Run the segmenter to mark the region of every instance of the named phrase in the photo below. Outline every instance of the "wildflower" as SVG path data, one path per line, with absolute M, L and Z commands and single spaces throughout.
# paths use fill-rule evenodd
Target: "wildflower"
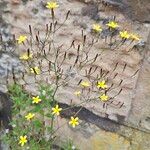
M 106 86 L 104 79 L 103 81 L 99 81 L 97 84 L 97 87 L 100 88 L 104 89 L 107 88 L 107 84 Z
M 30 113 L 24 117 L 28 120 L 31 120 L 35 115 L 36 114 Z
M 53 110 L 52 114 L 56 114 L 58 116 L 59 115 L 61 110 L 63 109 L 58 107 L 60 106 L 57 105 L 56 106 L 52 108 L 52 112 Z
M 21 144 L 21 146 L 24 146 L 25 143 L 27 143 L 27 136 L 26 135 L 24 136 L 20 136 L 20 139 L 19 144 Z
M 99 98 L 100 98 L 100 100 L 104 102 L 109 100 L 107 99 L 109 98 L 106 94 L 102 94 Z
M 82 83 L 81 81 L 81 85 L 84 87 L 89 87 L 90 85 L 90 83 L 86 81 L 83 81 Z
M 119 33 L 121 38 L 125 39 L 129 39 L 130 38 L 130 34 L 126 31 L 120 31 L 120 33 Z
M 79 118 L 77 117 L 73 118 L 75 117 L 71 117 L 70 121 L 69 122 L 70 126 L 71 124 L 74 129 L 75 127 L 75 126 L 79 125 L 79 121 L 78 123 Z
M 31 73 L 33 73 L 37 75 L 40 74 L 40 69 L 37 67 L 32 67 L 34 68 L 30 68 Z
M 93 24 L 93 30 L 97 32 L 101 32 L 102 30 L 101 26 L 98 24 Z
M 21 57 L 20 55 L 20 59 L 23 60 L 28 60 L 28 59 L 32 58 L 33 54 L 32 53 L 30 54 L 24 53 Z
M 58 7 L 60 6 L 56 3 L 58 2 L 47 2 L 46 8 L 50 9 L 54 9 Z
M 40 100 L 39 96 L 35 97 L 32 97 L 32 101 L 33 99 L 32 103 L 35 104 L 33 103 L 39 104 L 37 103 L 41 102 L 41 98 Z
M 76 96 L 80 96 L 81 95 L 81 91 L 77 91 L 74 93 Z
M 20 35 L 18 39 L 17 38 L 18 44 L 19 44 L 23 43 L 27 38 L 27 36 L 21 35 Z
M 120 26 L 116 23 L 118 22 L 112 21 L 111 21 L 107 24 L 106 25 L 110 28 L 115 29 Z
M 138 35 L 134 34 L 130 34 L 130 39 L 138 41 L 140 40 L 140 37 Z

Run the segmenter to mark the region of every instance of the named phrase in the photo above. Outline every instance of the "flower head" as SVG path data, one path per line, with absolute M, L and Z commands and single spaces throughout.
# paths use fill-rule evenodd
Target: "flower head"
M 42 101 L 41 100 L 38 95 L 37 97 L 36 97 L 32 97 L 32 103 L 35 104 L 33 103 L 37 104 Z
M 54 9 L 58 7 L 60 6 L 56 3 L 58 2 L 47 2 L 46 8 L 50 9 Z
M 29 54 L 25 53 L 19 57 L 21 58 L 19 59 L 23 60 L 27 60 L 32 58 L 33 56 L 33 54 L 31 53 Z
M 82 81 L 81 84 L 81 86 L 85 87 L 89 87 L 90 85 L 90 83 L 86 81 Z
M 27 136 L 26 135 L 24 136 L 20 136 L 19 144 L 21 144 L 21 146 L 24 146 L 25 143 L 27 143 Z
M 137 41 L 141 40 L 140 39 L 140 37 L 138 35 L 134 34 L 130 34 L 130 39 Z
M 35 115 L 36 114 L 30 113 L 24 117 L 28 120 L 31 120 Z
M 118 23 L 114 21 L 111 21 L 107 24 L 106 25 L 110 28 L 115 29 L 119 27 Z
M 81 91 L 77 91 L 74 93 L 76 96 L 80 96 L 81 95 Z
M 101 32 L 102 30 L 101 26 L 98 24 L 93 24 L 93 30 L 96 32 Z
M 97 87 L 100 88 L 104 89 L 107 88 L 107 84 L 106 86 L 104 79 L 103 81 L 99 81 L 97 84 Z
M 130 38 L 130 34 L 126 31 L 120 31 L 119 33 L 121 38 L 125 39 L 129 39 Z
M 100 98 L 100 100 L 104 102 L 109 100 L 107 99 L 109 98 L 106 94 L 102 94 L 99 98 Z
M 21 35 L 20 35 L 18 39 L 17 38 L 18 44 L 19 44 L 23 43 L 27 38 L 27 36 Z
M 70 121 L 69 122 L 70 126 L 71 124 L 74 129 L 75 127 L 75 126 L 79 125 L 79 120 L 78 122 L 79 118 L 77 117 L 73 118 L 75 117 L 71 117 Z
M 32 67 L 34 68 L 30 68 L 31 73 L 38 75 L 40 74 L 40 69 L 37 67 Z
M 63 109 L 58 107 L 60 106 L 57 105 L 56 106 L 52 108 L 52 114 L 54 114 L 58 116 L 59 115 L 61 110 Z

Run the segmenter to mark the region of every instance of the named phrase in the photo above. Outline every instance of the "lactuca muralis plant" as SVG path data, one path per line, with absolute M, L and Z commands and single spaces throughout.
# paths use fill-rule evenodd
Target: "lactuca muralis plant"
M 52 105 L 53 101 L 52 97 L 53 91 L 50 87 L 48 88 L 40 87 L 39 91 L 39 95 L 35 97 L 24 92 L 22 88 L 18 85 L 14 85 L 9 88 L 10 94 L 14 104 L 13 107 L 13 119 L 11 123 L 12 128 L 14 129 L 8 133 L 10 134 L 6 134 L 5 138 L 9 144 L 12 150 L 13 149 L 20 150 L 20 146 L 25 148 L 23 149 L 28 149 L 39 150 L 44 148 L 47 147 L 50 149 L 52 145 L 52 139 L 50 136 L 46 141 L 45 139 L 45 135 L 46 135 L 45 131 L 47 131 L 53 135 L 53 126 L 45 126 L 45 119 L 47 118 L 51 119 L 55 117 L 56 116 L 52 114 Z
M 46 6 L 51 11 L 51 18 L 50 23 L 46 25 L 44 39 L 41 35 L 39 31 L 33 32 L 32 28 L 29 24 L 29 35 L 21 35 L 17 38 L 16 43 L 18 46 L 18 50 L 20 45 L 23 46 L 26 51 L 20 54 L 19 52 L 20 57 L 19 57 L 23 64 L 24 68 L 21 78 L 16 79 L 14 71 L 12 72 L 15 85 L 11 88 L 12 98 L 14 102 L 13 113 L 13 119 L 10 125 L 14 126 L 12 131 L 6 136 L 6 138 L 12 148 L 19 149 L 21 147 L 26 148 L 31 148 L 37 150 L 46 148 L 51 149 L 55 142 L 55 134 L 61 127 L 57 129 L 54 128 L 55 124 L 55 118 L 60 115 L 62 111 L 66 111 L 59 106 L 57 94 L 63 89 L 72 86 L 76 87 L 76 89 L 72 94 L 80 99 L 80 103 L 75 103 L 71 100 L 70 106 L 68 110 L 76 106 L 81 106 L 81 109 L 71 117 L 66 123 L 67 124 L 74 128 L 80 124 L 80 118 L 77 116 L 84 106 L 84 105 L 90 102 L 95 102 L 102 103 L 105 110 L 108 106 L 120 108 L 125 104 L 115 99 L 122 91 L 121 85 L 123 81 L 122 79 L 115 85 L 109 81 L 110 78 L 114 79 L 119 75 L 115 71 L 119 64 L 118 62 L 113 66 L 111 70 L 106 70 L 96 65 L 96 63 L 100 61 L 102 52 L 103 53 L 108 49 L 119 51 L 122 47 L 126 47 L 127 52 L 131 51 L 135 43 L 140 40 L 139 36 L 121 28 L 115 18 L 111 20 L 104 26 L 103 26 L 98 23 L 91 25 L 91 35 L 92 39 L 82 31 L 81 40 L 79 41 L 73 40 L 68 48 L 63 48 L 63 44 L 56 44 L 57 38 L 57 34 L 69 18 L 70 11 L 68 11 L 62 24 L 57 22 L 55 14 L 55 9 L 59 9 L 59 5 L 55 2 L 48 2 Z M 36 87 L 40 87 L 39 94 L 35 95 L 28 91 L 29 92 L 24 93 L 24 88 L 30 84 L 36 85 Z M 94 45 L 101 42 L 99 41 L 104 40 L 105 46 L 103 48 L 101 53 L 98 52 L 93 55 Z M 110 92 L 115 89 L 119 89 L 113 96 Z M 125 64 L 121 72 L 125 71 L 127 64 Z M 79 77 L 74 79 L 70 76 L 75 76 L 76 73 Z M 47 126 L 46 119 L 50 120 L 50 122 Z M 108 34 L 104 36 L 104 31 L 107 31 Z M 42 82 L 44 86 L 40 86 Z M 30 83 L 28 79 L 32 81 Z M 129 44 L 130 48 L 128 50 Z
M 62 109 L 58 106 L 57 102 L 53 100 L 53 90 L 51 87 L 47 87 L 43 86 L 39 87 L 39 94 L 38 96 L 34 96 L 27 93 L 23 90 L 21 86 L 17 85 L 14 85 L 9 87 L 9 92 L 14 104 L 13 105 L 13 119 L 11 123 L 10 124 L 13 128 L 13 130 L 9 131 L 3 138 L 3 140 L 9 144 L 10 148 L 15 150 L 26 149 L 39 150 L 43 149 L 44 150 L 46 148 L 50 150 L 56 147 L 60 148 L 70 149 L 72 144 L 63 144 L 59 147 L 59 146 L 52 143 L 56 140 L 55 133 L 60 127 L 54 128 L 54 124 L 55 122 L 53 121 L 60 113 Z M 74 127 L 77 125 L 78 121 L 72 120 L 68 123 L 70 124 Z M 49 124 L 45 124 L 47 123 L 44 121 L 50 122 Z

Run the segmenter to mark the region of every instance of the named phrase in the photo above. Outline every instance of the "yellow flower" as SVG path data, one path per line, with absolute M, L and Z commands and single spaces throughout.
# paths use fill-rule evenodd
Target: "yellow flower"
M 107 25 L 106 23 L 107 26 L 113 29 L 115 29 L 120 26 L 116 23 L 118 22 L 110 21 Z
M 130 34 L 130 39 L 138 41 L 140 40 L 140 37 L 138 35 L 134 34 Z
M 32 101 L 33 99 L 32 103 L 35 104 L 33 103 L 39 104 L 37 103 L 41 102 L 41 98 L 40 100 L 39 96 L 35 97 L 32 97 Z
M 103 89 L 107 88 L 107 84 L 106 86 L 104 79 L 103 81 L 99 81 L 97 85 L 98 88 L 102 88 Z
M 37 75 L 41 74 L 40 73 L 40 69 L 37 67 L 33 67 L 35 68 L 30 68 L 31 73 L 33 73 Z
M 77 91 L 74 93 L 76 96 L 80 96 L 81 95 L 81 91 Z
M 72 116 L 69 122 L 70 126 L 71 124 L 74 129 L 75 127 L 75 126 L 79 125 L 79 120 L 78 122 L 79 118 L 77 117 L 75 118 L 73 117 Z
M 104 102 L 109 100 L 107 99 L 109 98 L 106 94 L 103 94 L 100 96 L 100 100 Z
M 98 24 L 93 24 L 93 30 L 97 32 L 101 32 L 102 30 L 101 26 Z
M 31 120 L 35 115 L 36 114 L 30 113 L 24 117 L 28 120 Z
M 50 9 L 54 9 L 58 7 L 60 6 L 56 3 L 58 2 L 47 2 L 46 8 Z
M 126 31 L 120 31 L 119 33 L 121 38 L 125 39 L 129 39 L 130 38 L 130 34 Z
M 21 57 L 20 55 L 20 59 L 23 60 L 27 60 L 31 58 L 32 58 L 33 54 L 31 52 L 30 54 L 24 53 Z
M 18 44 L 19 44 L 23 43 L 27 38 L 27 36 L 21 35 L 20 35 L 18 39 L 17 38 Z
M 21 146 L 24 146 L 25 143 L 27 143 L 27 136 L 26 135 L 24 136 L 20 136 L 19 144 L 21 144 Z
M 63 109 L 58 107 L 60 106 L 57 105 L 56 106 L 52 108 L 52 110 L 53 112 L 51 113 L 58 116 L 59 115 L 61 110 Z
M 85 87 L 89 87 L 90 85 L 90 83 L 86 81 L 82 81 L 81 84 L 81 86 Z

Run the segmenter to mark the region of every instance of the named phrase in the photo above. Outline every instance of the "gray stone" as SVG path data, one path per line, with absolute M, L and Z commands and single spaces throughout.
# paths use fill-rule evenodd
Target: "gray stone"
M 97 20 L 99 19 L 98 10 L 98 5 L 94 4 L 90 4 L 82 8 L 81 12 L 83 16 L 88 16 L 92 19 Z
M 137 0 L 139 1 L 135 0 L 103 0 L 103 2 L 104 2 L 115 7 L 118 7 L 119 9 L 120 10 L 126 15 L 130 18 L 134 20 L 140 21 L 141 22 L 150 23 L 150 10 L 149 12 L 150 8 L 150 1 L 148 0 Z
M 150 56 L 149 45 L 150 47 L 150 35 L 149 33 L 147 44 L 145 49 L 143 61 L 142 61 L 140 70 L 136 86 L 134 91 L 135 91 L 134 97 L 133 97 L 131 110 L 129 114 L 128 121 L 134 125 L 140 127 L 145 128 L 149 130 L 150 122 L 148 118 L 149 118 L 150 114 L 150 79 L 150 65 L 148 61 L 148 60 Z
M 6 52 L 0 51 L 0 75 L 1 79 L 3 77 L 7 77 L 7 75 L 12 74 L 13 70 L 14 72 L 15 73 L 19 73 L 23 71 L 23 66 L 17 56 L 16 57 L 13 53 L 9 52 Z

